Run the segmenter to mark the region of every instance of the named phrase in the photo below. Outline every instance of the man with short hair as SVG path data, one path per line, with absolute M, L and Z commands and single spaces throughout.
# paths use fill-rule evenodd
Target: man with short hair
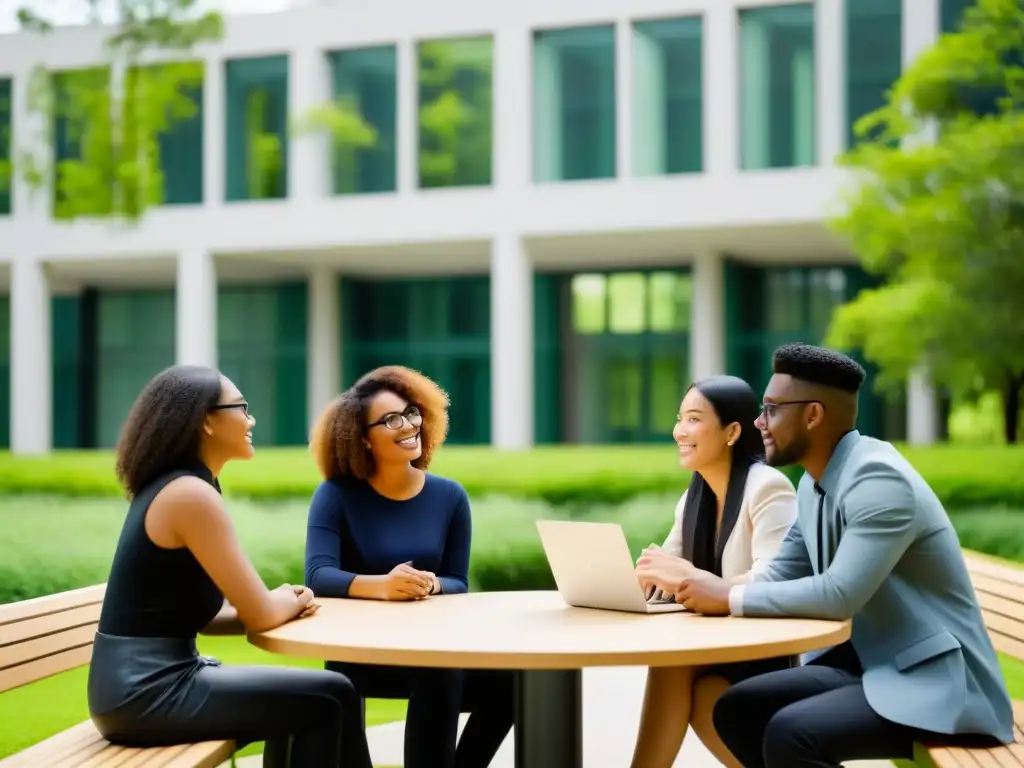
M 806 470 L 798 486 L 798 517 L 768 570 L 744 585 L 732 586 L 708 574 L 696 573 L 675 588 L 677 601 L 698 612 L 714 615 L 852 620 L 852 639 L 802 666 L 761 675 L 735 685 L 719 699 L 713 721 L 721 738 L 745 768 L 836 768 L 846 760 L 911 758 L 915 741 L 989 745 L 1012 742 L 1013 711 L 992 643 L 988 637 L 956 534 L 940 501 L 916 470 L 889 444 L 857 433 L 857 395 L 866 373 L 852 358 L 818 347 L 797 344 L 778 348 L 758 421 L 769 465 L 799 464 Z

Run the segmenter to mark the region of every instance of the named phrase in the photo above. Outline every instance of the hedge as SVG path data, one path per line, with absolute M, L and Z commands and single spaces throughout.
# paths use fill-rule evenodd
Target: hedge
M 51 497 L 0 498 L 0 529 L 5 532 L 0 544 L 0 603 L 48 594 L 105 581 L 124 515 L 125 504 L 116 500 L 70 500 Z M 538 518 L 564 517 L 567 510 L 538 502 L 491 497 L 473 503 L 474 534 L 471 565 L 471 582 L 474 590 L 551 589 L 554 585 L 534 524 Z M 271 504 L 234 500 L 229 505 L 244 547 L 269 586 L 302 580 L 307 506 L 300 500 Z M 1024 526 L 1020 524 L 1022 512 L 1005 508 L 967 511 L 952 515 L 964 547 L 1024 562 Z M 670 527 L 676 496 L 640 497 L 619 506 L 599 505 L 586 510 L 586 519 L 611 520 L 624 525 L 631 551 L 637 554 L 648 543 L 662 541 Z
M 559 504 L 590 505 L 597 503 L 617 503 L 644 495 L 679 494 L 688 482 L 688 475 L 678 467 L 672 444 L 634 446 L 572 446 L 540 447 L 526 452 L 504 452 L 490 448 L 447 446 L 439 452 L 432 470 L 459 480 L 473 497 L 500 496 Z M 950 509 L 1004 504 L 1024 509 L 1024 446 L 939 446 L 923 448 L 900 447 Z M 44 458 L 31 458 L 0 454 L 0 495 L 43 494 L 76 497 L 116 497 L 122 495 L 113 473 L 113 457 L 109 451 L 58 451 Z M 233 463 L 227 467 L 221 481 L 229 496 L 269 500 L 310 497 L 319 479 L 310 457 L 304 448 L 258 449 L 254 461 Z M 797 467 L 785 468 L 795 482 L 801 473 Z

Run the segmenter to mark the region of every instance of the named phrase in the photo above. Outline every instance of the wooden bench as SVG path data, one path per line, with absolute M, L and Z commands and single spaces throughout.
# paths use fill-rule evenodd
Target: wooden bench
M 72 669 L 88 665 L 105 589 L 105 584 L 0 606 L 0 693 Z M 212 768 L 232 758 L 236 748 L 234 741 L 217 741 L 148 749 L 120 747 L 109 743 L 97 732 L 91 721 L 86 721 L 14 755 L 0 761 L 1 768 L 85 768 L 135 768 L 139 766 L 169 768 Z M 86 693 L 84 688 L 81 693 L 84 708 Z
M 967 564 L 988 631 L 996 650 L 1024 661 L 1024 570 L 1018 570 L 976 557 L 967 556 Z M 914 759 L 915 763 L 923 768 L 1024 768 L 1024 702 L 1013 701 L 1015 744 L 988 749 L 953 748 L 922 744 L 916 745 Z

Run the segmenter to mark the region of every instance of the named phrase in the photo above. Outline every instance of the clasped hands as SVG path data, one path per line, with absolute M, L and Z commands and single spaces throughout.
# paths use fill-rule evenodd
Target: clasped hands
M 729 615 L 729 583 L 711 573 L 698 568 L 683 558 L 670 555 L 657 545 L 653 544 L 644 549 L 636 564 L 635 573 L 648 599 L 660 591 L 666 596 L 674 596 L 675 601 L 691 611 L 708 615 Z

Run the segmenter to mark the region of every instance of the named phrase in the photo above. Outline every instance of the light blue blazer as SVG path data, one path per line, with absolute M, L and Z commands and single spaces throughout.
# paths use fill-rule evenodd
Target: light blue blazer
M 851 640 L 864 669 L 863 683 L 867 701 L 878 714 L 894 722 L 943 734 L 989 734 L 1008 744 L 1013 741 L 1013 711 L 996 653 L 986 630 L 955 530 L 938 498 L 919 474 L 892 445 L 852 431 L 841 439 L 818 485 L 825 494 L 819 534 L 819 493 L 812 478 L 805 473 L 797 488 L 798 516 L 775 559 L 749 583 L 733 587 L 730 597 L 731 613 L 757 617 L 789 616 L 853 621 Z

